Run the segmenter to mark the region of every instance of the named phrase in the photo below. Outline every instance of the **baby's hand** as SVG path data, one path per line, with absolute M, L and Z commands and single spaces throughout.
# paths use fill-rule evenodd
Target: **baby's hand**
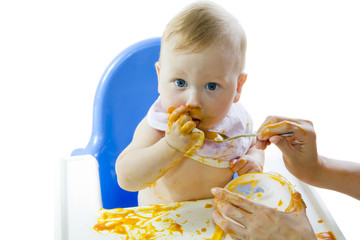
M 200 136 L 199 132 L 192 132 L 196 127 L 196 123 L 193 121 L 188 112 L 190 110 L 186 107 L 180 106 L 172 112 L 169 116 L 169 120 L 168 127 L 166 133 L 166 140 L 169 145 L 178 151 L 184 153 L 188 151 L 193 145 L 197 143 Z
M 231 160 L 229 164 L 230 168 L 233 173 L 237 172 L 239 176 L 243 174 L 254 172 L 263 172 L 263 168 L 262 163 L 253 157 L 255 156 L 247 155 L 242 156 L 242 157 Z

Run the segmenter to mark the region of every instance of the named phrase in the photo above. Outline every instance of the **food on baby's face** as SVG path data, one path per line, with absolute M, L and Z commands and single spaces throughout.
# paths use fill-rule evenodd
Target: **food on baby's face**
M 186 107 L 190 108 L 189 109 L 189 114 L 194 122 L 195 122 L 197 127 L 199 126 L 201 121 L 202 115 L 202 113 L 201 108 L 197 107 L 194 107 L 190 105 Z

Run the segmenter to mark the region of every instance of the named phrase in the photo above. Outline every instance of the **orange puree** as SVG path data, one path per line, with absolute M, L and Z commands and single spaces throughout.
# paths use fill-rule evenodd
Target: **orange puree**
M 327 232 L 324 232 L 316 234 L 316 236 L 318 239 L 331 240 L 336 240 L 336 239 L 334 235 L 331 231 Z
M 221 240 L 225 238 L 225 234 L 223 230 L 217 225 L 216 225 L 214 233 L 211 239 L 212 240 Z
M 274 135 L 274 132 L 270 130 L 286 125 L 290 125 L 290 123 L 287 121 L 283 121 L 278 123 L 273 124 L 270 122 L 266 124 L 261 128 L 264 129 L 264 130 L 261 135 L 262 137 L 266 137 L 272 135 Z M 296 127 L 300 130 L 306 135 L 306 131 L 300 127 L 301 126 L 291 124 L 292 125 Z
M 177 108 L 172 106 L 168 108 L 168 113 L 171 113 Z
M 142 208 L 138 208 L 136 211 L 133 209 L 121 209 L 121 208 L 109 210 L 101 210 L 103 211 L 93 229 L 98 232 L 104 232 L 104 231 L 121 235 L 127 239 L 155 239 L 160 232 L 169 235 L 173 235 L 174 233 L 183 234 L 183 230 L 180 224 L 176 223 L 173 219 L 165 217 L 169 214 L 169 211 L 174 210 L 180 207 L 180 203 L 168 206 L 164 205 L 154 205 Z M 166 229 L 158 230 L 153 226 L 152 222 L 158 222 L 161 221 L 165 223 Z
M 205 206 L 205 208 L 212 208 L 214 206 L 211 204 L 207 203 Z
M 205 131 L 204 133 L 206 138 L 208 139 L 212 139 L 213 140 L 217 138 L 218 134 L 215 132 L 209 131 Z
M 189 107 L 189 111 L 191 116 L 195 116 L 200 117 L 202 114 L 202 112 L 200 108 L 191 106 L 192 105 L 187 106 Z

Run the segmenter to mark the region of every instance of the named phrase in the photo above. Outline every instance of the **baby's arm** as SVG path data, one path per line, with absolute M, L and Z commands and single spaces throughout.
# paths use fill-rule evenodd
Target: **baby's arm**
M 116 162 L 116 173 L 119 186 L 124 189 L 130 191 L 138 191 L 147 187 L 150 185 L 163 175 L 165 170 L 176 164 L 181 157 L 181 153 L 169 146 L 165 140 L 163 132 L 150 128 L 145 117 L 140 123 L 135 131 L 132 142 L 128 146 L 119 156 Z
M 166 134 L 160 131 L 154 129 L 149 126 L 145 117 L 135 131 L 133 139 L 129 146 L 120 154 L 116 162 L 116 170 L 118 182 L 121 188 L 130 191 L 138 191 L 150 186 L 152 184 L 180 161 L 184 154 L 197 140 L 197 135 L 191 132 L 196 125 L 188 115 L 186 108 L 179 107 L 169 117 L 172 123 L 169 127 Z
M 237 172 L 239 176 L 246 173 L 255 172 L 261 172 L 263 171 L 264 161 L 264 151 L 260 150 L 255 147 L 255 143 L 256 141 L 257 140 L 253 139 L 250 147 L 247 153 L 239 158 L 234 159 L 230 161 L 230 167 L 233 173 Z

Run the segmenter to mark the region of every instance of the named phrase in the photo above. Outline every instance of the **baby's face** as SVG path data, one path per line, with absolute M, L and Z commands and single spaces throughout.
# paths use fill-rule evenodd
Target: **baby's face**
M 210 46 L 199 52 L 193 53 L 188 53 L 174 49 L 175 41 L 170 39 L 163 47 L 162 51 L 161 62 L 156 64 L 158 76 L 158 87 L 161 98 L 161 102 L 164 109 L 176 108 L 182 105 L 190 107 L 190 115 L 196 123 L 198 128 L 202 130 L 206 130 L 213 127 L 223 120 L 230 108 L 232 103 L 239 100 L 241 89 L 245 79 L 240 76 L 240 69 L 236 55 L 228 49 L 220 48 L 215 45 Z

